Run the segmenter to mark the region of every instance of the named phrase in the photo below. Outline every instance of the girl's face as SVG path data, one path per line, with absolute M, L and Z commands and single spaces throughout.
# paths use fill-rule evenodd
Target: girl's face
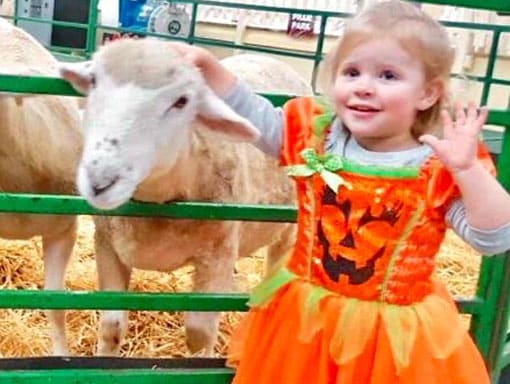
M 439 96 L 439 89 L 426 83 L 424 70 L 420 60 L 411 56 L 396 40 L 385 38 L 375 38 L 354 47 L 340 63 L 336 77 L 333 96 L 336 110 L 343 123 L 350 131 L 359 144 L 369 150 L 378 151 L 405 150 L 419 145 L 410 132 L 418 111 L 427 109 L 435 103 Z

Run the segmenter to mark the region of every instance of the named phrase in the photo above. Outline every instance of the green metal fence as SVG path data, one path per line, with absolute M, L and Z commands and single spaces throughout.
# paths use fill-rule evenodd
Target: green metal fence
M 243 3 L 223 3 L 219 1 L 183 0 L 179 3 L 191 3 L 193 8 L 191 33 L 185 40 L 191 43 L 266 52 L 311 60 L 315 64 L 311 82 L 315 84 L 318 63 L 322 58 L 327 18 L 350 16 L 342 13 L 250 5 Z M 0 364 L 0 383 L 7 383 L 146 383 L 230 383 L 233 372 L 218 365 L 218 360 L 201 360 L 192 365 L 177 366 L 159 360 L 156 365 L 151 359 L 144 367 L 127 358 L 123 363 L 99 365 L 83 359 L 70 359 L 64 363 L 39 359 L 27 368 L 17 361 L 5 368 Z M 288 13 L 314 14 L 320 18 L 320 30 L 315 51 L 309 52 L 241 44 L 195 36 L 196 12 L 200 5 L 211 5 Z M 64 196 L 2 193 L 0 197 L 0 212 L 106 215 L 230 220 L 281 221 L 296 221 L 295 207 L 277 206 L 255 206 L 193 202 L 165 204 L 131 202 L 113 211 L 103 212 L 90 207 L 83 199 L 75 196 Z M 61 292 L 22 290 L 2 290 L 0 294 L 0 307 L 34 309 L 115 309 L 185 311 L 191 310 L 212 311 L 246 311 L 247 294 L 138 293 L 100 292 Z M 476 297 L 458 299 L 457 303 L 461 311 L 472 315 L 471 332 L 484 357 L 496 383 L 502 369 L 510 363 L 510 346 L 507 342 L 508 318 L 510 299 L 510 256 L 483 257 Z M 483 132 L 493 154 L 498 155 L 499 180 L 505 188 L 510 189 L 510 163 L 510 110 L 491 110 L 488 123 L 505 128 L 502 133 Z M 44 94 L 77 95 L 66 81 L 48 78 L 0 75 L 0 91 Z M 447 26 L 491 31 L 493 35 L 486 74 L 471 79 L 484 83 L 480 103 L 487 103 L 492 84 L 510 85 L 510 79 L 494 78 L 496 55 L 502 33 L 510 33 L 510 26 L 447 22 Z M 64 58 L 87 58 L 95 51 L 98 29 L 128 31 L 98 25 L 97 0 L 91 0 L 91 10 L 88 24 L 52 22 L 56 25 L 88 28 L 86 50 L 71 52 L 58 48 L 58 54 Z M 455 5 L 506 12 L 510 12 L 510 0 L 430 0 L 423 3 Z M 265 95 L 276 105 L 281 105 L 288 97 L 280 95 Z M 17 20 L 40 21 L 39 19 L 17 18 Z M 147 34 L 166 38 L 167 35 Z M 153 364 L 161 368 L 154 370 Z

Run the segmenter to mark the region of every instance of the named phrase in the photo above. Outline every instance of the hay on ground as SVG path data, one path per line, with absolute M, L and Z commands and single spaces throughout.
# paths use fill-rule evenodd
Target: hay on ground
M 130 312 L 128 335 L 122 347 L 122 355 L 132 357 L 180 357 L 187 356 L 184 338 L 183 318 L 181 313 L 140 311 Z M 48 324 L 42 311 L 30 310 L 0 310 L 0 357 L 23 357 L 47 355 L 51 353 Z M 43 269 L 40 240 L 36 239 L 28 241 L 14 241 L 0 240 L 0 287 L 4 289 L 43 289 Z M 481 256 L 450 232 L 440 252 L 438 274 L 455 296 L 472 296 L 475 291 Z M 66 278 L 66 288 L 74 290 L 95 290 L 97 287 L 92 237 L 94 229 L 91 218 L 81 216 L 78 242 Z M 67 329 L 71 352 L 76 355 L 89 356 L 93 354 L 96 343 L 98 316 L 97 311 L 69 311 L 67 315 Z M 185 267 L 170 273 L 135 271 L 131 283 L 131 289 L 139 291 L 158 292 L 189 291 L 191 286 L 192 267 Z M 250 258 L 239 260 L 236 267 L 237 272 L 236 281 L 239 291 L 247 291 L 259 282 L 264 269 L 264 259 L 262 253 Z M 222 318 L 220 335 L 216 351 L 219 356 L 224 356 L 229 336 L 243 314 L 237 313 L 225 313 Z

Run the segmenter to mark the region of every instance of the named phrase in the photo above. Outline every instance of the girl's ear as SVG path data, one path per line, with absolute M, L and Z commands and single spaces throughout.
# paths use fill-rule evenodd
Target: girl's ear
M 420 111 L 424 111 L 432 107 L 439 99 L 442 95 L 444 91 L 444 85 L 443 81 L 439 79 L 434 80 L 430 81 L 425 86 L 421 97 L 418 102 L 417 109 Z

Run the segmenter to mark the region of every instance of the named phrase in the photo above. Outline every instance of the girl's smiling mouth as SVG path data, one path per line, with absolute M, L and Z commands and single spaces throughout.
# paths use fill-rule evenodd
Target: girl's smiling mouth
M 348 109 L 359 112 L 379 112 L 380 110 L 379 108 L 373 107 L 368 105 L 354 104 L 348 106 Z
M 372 117 L 382 110 L 373 106 L 357 104 L 353 105 L 348 105 L 347 108 L 352 114 L 354 116 L 364 118 Z

